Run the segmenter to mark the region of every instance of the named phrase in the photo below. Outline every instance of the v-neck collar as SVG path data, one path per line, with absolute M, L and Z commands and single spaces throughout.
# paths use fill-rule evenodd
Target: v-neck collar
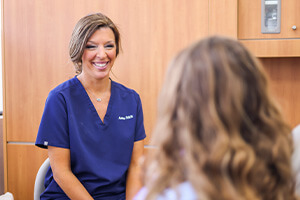
M 115 85 L 114 81 L 110 78 L 111 82 L 111 93 L 109 101 L 105 115 L 103 119 L 103 122 L 102 120 L 98 114 L 96 109 L 89 96 L 87 92 L 82 84 L 77 77 L 76 75 L 74 78 L 78 83 L 83 94 L 84 94 L 84 98 L 85 98 L 89 108 L 95 116 L 95 119 L 99 119 L 97 121 L 101 122 L 100 123 L 100 125 L 105 126 L 109 124 L 110 118 L 111 110 L 113 106 L 112 106 L 115 93 Z

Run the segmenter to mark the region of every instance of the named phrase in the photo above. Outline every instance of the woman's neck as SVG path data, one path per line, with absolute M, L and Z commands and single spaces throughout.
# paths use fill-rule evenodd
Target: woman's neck
M 111 81 L 109 77 L 101 79 L 94 79 L 85 77 L 83 74 L 81 74 L 77 76 L 78 79 L 84 87 L 84 88 L 89 90 L 90 91 L 95 94 L 102 94 L 108 92 L 110 92 L 111 86 Z

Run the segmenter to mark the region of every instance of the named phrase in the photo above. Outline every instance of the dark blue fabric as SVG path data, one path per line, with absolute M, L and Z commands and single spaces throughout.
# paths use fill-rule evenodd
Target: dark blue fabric
M 133 90 L 129 89 L 118 83 L 111 81 L 111 95 L 106 114 L 102 122 L 97 112 L 84 88 L 78 79 L 75 77 L 58 86 L 50 92 L 47 98 L 36 141 L 36 145 L 46 149 L 48 145 L 58 147 L 70 149 L 71 159 L 71 169 L 76 176 L 95 199 L 125 199 L 125 191 L 127 171 L 131 160 L 131 156 L 134 142 L 146 138 L 143 122 L 143 114 L 142 107 L 139 95 Z M 68 199 L 64 193 L 54 180 L 50 167 L 45 178 L 45 192 L 41 195 L 42 199 Z

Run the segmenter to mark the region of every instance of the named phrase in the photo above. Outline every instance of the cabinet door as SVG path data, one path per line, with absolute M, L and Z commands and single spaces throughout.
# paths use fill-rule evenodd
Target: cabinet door
M 238 11 L 239 11 L 238 20 L 239 20 L 238 25 L 238 39 L 252 39 L 275 38 L 300 38 L 300 0 L 281 0 L 281 32 L 277 34 L 261 34 L 261 0 L 239 0 Z M 297 27 L 296 31 L 292 29 L 293 25 Z
M 300 57 L 295 58 L 264 58 L 260 59 L 260 60 L 264 66 L 269 77 L 270 83 L 270 89 L 273 94 L 275 99 L 279 104 L 285 120 L 287 121 L 292 128 L 296 126 L 300 123 L 300 93 L 296 91 L 300 91 L 300 81 L 299 77 L 300 71 Z
M 19 200 L 28 200 L 33 199 L 34 187 L 36 175 L 41 165 L 48 156 L 46 150 L 38 148 L 33 145 L 21 144 L 7 144 L 7 153 L 8 157 L 7 164 L 7 176 L 8 180 L 7 185 L 7 191 L 11 192 L 14 196 L 14 199 Z

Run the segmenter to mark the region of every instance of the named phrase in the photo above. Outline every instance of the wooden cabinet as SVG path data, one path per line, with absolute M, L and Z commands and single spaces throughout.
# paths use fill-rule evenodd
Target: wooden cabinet
M 300 124 L 300 93 L 296 91 L 300 91 L 300 57 L 294 58 L 261 58 L 260 60 L 264 66 L 269 77 L 271 91 L 281 108 L 282 113 L 284 114 L 284 118 L 289 124 L 292 128 Z
M 33 199 L 34 184 L 37 172 L 39 168 L 44 161 L 47 157 L 47 151 L 43 149 L 39 149 L 33 145 L 7 144 L 7 170 L 8 168 L 7 176 L 8 180 L 7 187 L 7 191 L 11 192 L 14 196 L 14 199 L 19 200 L 28 200 Z
M 238 35 L 239 39 L 262 39 L 266 38 L 270 39 L 272 38 L 281 39 L 300 38 L 300 0 L 281 0 L 281 32 L 277 34 L 265 34 L 261 33 L 261 0 L 240 0 L 238 6 L 239 14 Z M 294 30 L 291 28 L 295 25 L 298 29 Z
M 239 0 L 238 9 L 238 39 L 243 43 L 258 57 L 296 57 L 300 56 L 300 0 L 290 0 L 289 1 L 283 0 L 281 2 L 281 29 L 280 33 L 270 34 L 265 34 L 261 33 L 261 0 Z M 297 27 L 296 30 L 292 30 L 293 25 Z

